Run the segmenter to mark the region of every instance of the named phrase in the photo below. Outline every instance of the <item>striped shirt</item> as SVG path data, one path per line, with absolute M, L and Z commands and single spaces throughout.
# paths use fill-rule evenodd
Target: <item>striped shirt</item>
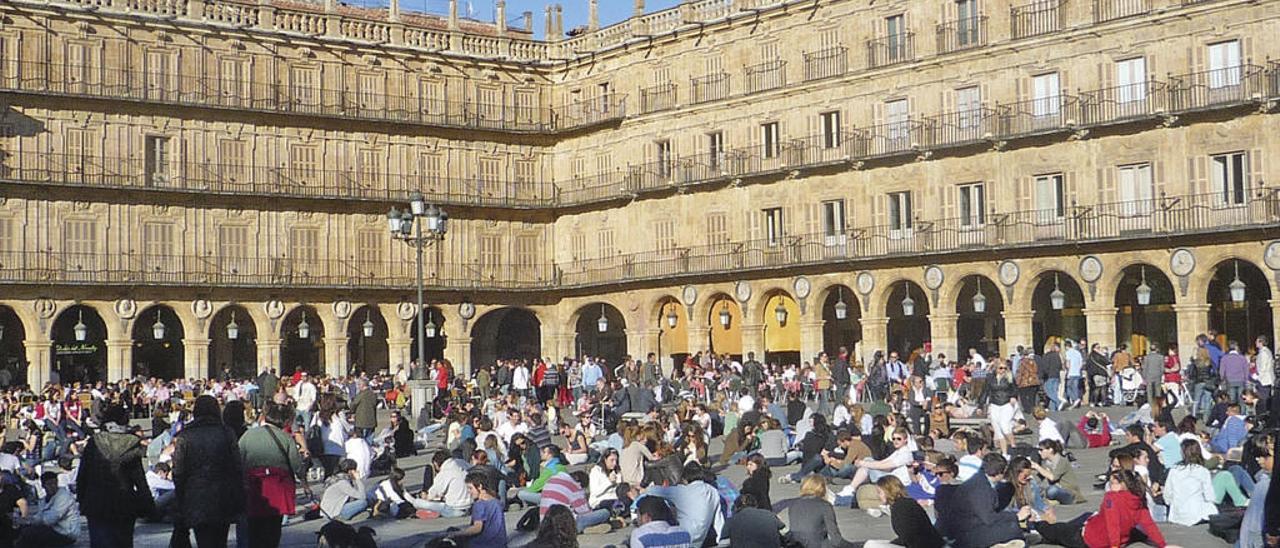
M 633 548 L 692 548 L 693 544 L 690 533 L 680 527 L 672 525 L 667 522 L 655 520 L 644 524 L 632 531 L 629 544 Z
M 541 490 L 540 515 L 545 516 L 551 507 L 555 505 L 564 505 L 578 515 L 585 514 L 591 511 L 584 488 L 580 485 L 567 473 L 561 472 L 549 478 Z

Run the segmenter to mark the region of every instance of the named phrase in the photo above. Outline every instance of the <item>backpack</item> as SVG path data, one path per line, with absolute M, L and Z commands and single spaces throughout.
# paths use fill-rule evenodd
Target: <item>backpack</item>
M 1038 386 L 1041 384 L 1038 371 L 1038 366 L 1035 359 L 1029 357 L 1025 357 L 1020 360 L 1015 381 L 1016 385 L 1020 388 L 1024 388 Z

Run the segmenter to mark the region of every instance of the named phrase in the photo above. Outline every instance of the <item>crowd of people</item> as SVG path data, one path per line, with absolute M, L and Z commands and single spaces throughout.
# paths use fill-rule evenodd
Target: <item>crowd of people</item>
M 442 540 L 475 547 L 603 545 L 590 536 L 623 529 L 631 547 L 737 546 L 826 548 L 854 544 L 841 533 L 838 516 L 851 510 L 889 521 L 896 539 L 857 539 L 867 546 L 1014 547 L 1043 542 L 1071 547 L 1118 546 L 1140 541 L 1164 547 L 1161 523 L 1201 527 L 1242 547 L 1276 546 L 1280 537 L 1280 493 L 1268 490 L 1276 444 L 1275 362 L 1264 336 L 1246 348 L 1208 332 L 1186 356 L 1149 344 L 1143 355 L 1053 338 L 1037 353 L 1019 346 L 1010 356 L 985 356 L 973 349 L 959 362 L 921 348 L 906 354 L 875 352 L 864 361 L 845 349 L 799 364 L 764 364 L 755 358 L 695 353 L 665 372 L 654 355 L 613 365 L 596 358 L 500 361 L 460 376 L 447 361 L 398 368 L 384 375 L 313 379 L 302 370 L 282 377 L 269 370 L 251 379 L 161 380 L 140 379 L 90 386 L 50 384 L 40 395 L 14 389 L 0 397 L 0 406 L 16 430 L 0 448 L 0 546 L 61 546 L 75 543 L 83 517 L 93 547 L 132 546 L 136 520 L 172 524 L 171 546 L 226 546 L 233 527 L 239 546 L 277 547 L 285 523 L 324 519 L 326 531 L 369 519 L 463 518 L 469 524 L 437 530 Z M 1107 449 L 1106 469 L 1081 470 L 1072 450 Z M 430 380 L 438 397 L 411 406 L 409 379 Z M 799 497 L 780 504 L 770 488 L 778 482 L 799 484 Z M 406 460 L 420 453 L 428 456 L 419 481 Z M 508 535 L 507 513 L 519 511 L 515 536 Z M 1066 420 L 1066 409 L 1088 406 L 1077 420 Z M 739 466 L 746 477 L 736 485 L 726 472 Z M 1101 493 L 1100 500 L 1088 501 L 1086 485 Z

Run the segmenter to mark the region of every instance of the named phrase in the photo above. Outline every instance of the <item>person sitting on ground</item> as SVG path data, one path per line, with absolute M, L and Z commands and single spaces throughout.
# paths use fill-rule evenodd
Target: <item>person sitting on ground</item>
M 894 447 L 893 452 L 884 459 L 876 460 L 865 458 L 857 462 L 857 470 L 853 476 L 850 486 L 846 490 L 855 489 L 867 481 L 877 481 L 885 475 L 896 475 L 904 484 L 912 482 L 907 467 L 915 461 L 912 449 L 909 445 L 910 439 L 906 428 L 898 427 L 893 431 L 891 441 Z
M 1240 447 L 1248 434 L 1245 418 L 1240 414 L 1240 405 L 1232 403 L 1226 407 L 1226 415 L 1218 432 L 1212 438 L 1210 442 L 1210 450 L 1217 454 L 1225 454 L 1231 448 Z
M 674 515 L 666 500 L 660 497 L 647 496 L 639 499 L 636 504 L 637 522 L 638 526 L 631 532 L 629 543 L 630 548 L 690 548 L 694 546 L 689 532 L 683 528 L 674 524 Z
M 536 538 L 523 548 L 579 548 L 579 543 L 577 538 L 578 534 L 574 514 L 569 508 L 558 504 L 551 507 L 546 514 L 540 518 Z
M 900 546 L 911 548 L 942 548 L 946 546 L 946 542 L 934 526 L 925 510 L 909 496 L 901 481 L 895 476 L 885 476 L 875 482 L 882 505 L 888 507 L 893 531 L 897 538 L 889 542 L 870 540 L 864 544 L 864 548 L 888 548 Z
M 937 506 L 938 515 L 950 514 L 950 523 L 954 524 L 956 530 L 949 531 L 957 548 L 996 547 L 1022 546 L 1024 533 L 1018 523 L 1029 516 L 1030 509 L 1019 510 L 1017 514 L 1001 511 L 996 486 L 1004 481 L 1008 464 L 1003 456 L 991 452 L 983 458 L 982 471 L 955 488 L 954 492 L 944 499 L 939 499 Z
M 739 492 L 743 495 L 748 494 L 752 495 L 752 499 L 758 508 L 772 512 L 772 503 L 770 495 L 770 481 L 772 474 L 770 467 L 765 458 L 759 454 L 754 454 L 747 458 L 746 467 L 748 476 L 743 482 Z
M 59 487 L 58 482 L 58 473 L 51 471 L 45 471 L 40 478 L 42 486 L 46 494 L 40 502 L 39 509 L 33 516 L 22 520 L 15 545 L 19 548 L 42 548 L 73 545 L 76 541 L 80 530 L 79 522 L 80 518 L 75 502 L 75 498 L 67 487 Z
M 357 475 L 355 462 L 350 459 L 342 459 L 335 468 L 336 472 L 331 478 L 321 498 L 320 507 L 323 516 L 334 520 L 349 521 L 368 509 L 368 503 L 364 483 Z
M 1269 486 L 1274 467 L 1273 441 L 1276 435 L 1272 433 L 1255 437 L 1251 442 L 1253 446 L 1253 455 L 1256 459 L 1259 469 L 1255 478 L 1254 488 L 1251 494 L 1250 501 L 1242 520 L 1239 535 L 1239 548 L 1262 548 L 1267 545 L 1263 532 L 1266 507 L 1266 500 L 1270 491 Z
M 1043 497 L 1065 505 L 1082 503 L 1086 501 L 1080 490 L 1078 482 L 1071 462 L 1063 452 L 1063 447 L 1059 442 L 1052 440 L 1041 440 L 1038 445 L 1038 449 L 1040 458 L 1039 462 L 1031 461 L 1032 468 L 1048 483 Z
M 539 475 L 524 488 L 518 491 L 518 499 L 524 503 L 532 505 L 540 504 L 542 490 L 546 482 L 553 476 L 566 470 L 560 448 L 554 445 L 548 445 L 541 448 L 540 453 L 540 462 Z
M 593 510 L 588 503 L 586 491 L 583 485 L 588 483 L 589 479 L 586 472 L 579 470 L 571 473 L 561 472 L 549 478 L 542 489 L 539 506 L 541 515 L 545 516 L 552 506 L 562 505 L 573 511 L 575 517 L 576 529 L 579 533 L 586 532 L 594 534 L 607 533 L 611 528 L 607 522 L 612 515 L 608 509 Z
M 715 484 L 715 477 L 697 463 L 688 463 L 681 471 L 681 484 L 664 486 L 660 482 L 646 489 L 645 495 L 661 497 L 671 502 L 677 514 L 678 522 L 689 532 L 695 546 L 701 546 L 709 532 L 714 529 L 719 530 L 723 524 L 724 514 L 721 510 L 721 498 Z
M 442 448 L 434 454 L 431 465 L 435 471 L 434 479 L 429 489 L 421 497 L 426 501 L 414 505 L 418 508 L 433 511 L 444 517 L 459 517 L 465 515 L 470 509 L 472 502 L 469 489 L 466 485 L 465 480 L 469 465 L 460 459 L 454 458 L 451 452 Z
M 728 540 L 731 547 L 738 548 L 781 548 L 781 536 L 779 532 L 784 526 L 774 511 L 761 508 L 761 504 L 752 493 L 742 493 L 734 503 L 734 513 L 726 522 L 720 535 L 721 541 Z
M 568 465 L 579 465 L 587 462 L 590 456 L 590 452 L 588 440 L 582 430 L 574 427 L 566 423 L 562 423 L 560 427 L 560 433 L 567 441 L 567 450 L 563 453 Z
M 1103 500 L 1097 514 L 1086 513 L 1069 522 L 1049 523 L 1037 523 L 1034 528 L 1042 537 L 1044 544 L 1055 544 L 1068 548 L 1087 548 L 1120 547 L 1139 542 L 1170 548 L 1153 519 L 1147 507 L 1146 486 L 1135 471 L 1121 469 L 1111 473 Z
M 1164 499 L 1169 505 L 1168 521 L 1187 526 L 1192 526 L 1207 520 L 1218 512 L 1217 504 L 1222 502 L 1229 493 L 1236 507 L 1244 507 L 1248 501 L 1233 477 L 1229 472 L 1222 471 L 1215 473 L 1205 468 L 1198 443 L 1192 440 L 1184 440 L 1181 445 L 1182 461 L 1169 470 L 1163 489 Z
M 961 482 L 966 481 L 981 471 L 983 458 L 989 450 L 990 444 L 981 436 L 974 432 L 958 432 L 957 441 L 963 442 L 964 455 L 958 459 L 957 464 L 959 471 L 957 480 Z
M 471 511 L 472 522 L 469 527 L 450 532 L 448 538 L 463 540 L 468 548 L 507 548 L 508 544 L 502 501 L 498 500 L 490 485 L 489 478 L 483 473 L 472 472 L 468 474 L 465 481 L 474 502 Z
M 1087 448 L 1105 447 L 1110 445 L 1112 440 L 1109 418 L 1105 413 L 1098 413 L 1091 411 L 1082 416 L 1077 426 L 1078 431 L 1086 441 Z
M 852 548 L 853 544 L 844 539 L 840 531 L 832 504 L 827 501 L 827 481 L 822 475 L 810 474 L 801 483 L 799 496 L 788 509 L 790 523 L 789 527 L 793 540 L 804 548 Z

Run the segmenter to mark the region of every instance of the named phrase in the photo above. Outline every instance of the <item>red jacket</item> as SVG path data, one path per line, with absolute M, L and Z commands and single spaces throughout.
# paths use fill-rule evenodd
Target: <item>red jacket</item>
M 449 370 L 444 363 L 440 363 L 437 367 L 437 386 L 439 391 L 443 392 L 447 390 L 450 383 Z
M 1086 439 L 1088 448 L 1107 447 L 1111 442 L 1111 432 L 1108 418 L 1104 416 L 1100 419 L 1101 425 L 1100 433 L 1089 433 L 1087 426 L 1088 416 L 1082 416 L 1078 424 L 1078 432 Z
M 538 362 L 533 374 L 532 386 L 537 387 L 541 387 L 548 365 L 543 362 Z
M 1082 534 L 1083 539 L 1090 548 L 1106 548 L 1127 546 L 1132 529 L 1137 527 L 1159 548 L 1166 546 L 1165 540 L 1142 499 L 1128 491 L 1108 491 L 1104 497 L 1098 512 L 1086 521 Z

